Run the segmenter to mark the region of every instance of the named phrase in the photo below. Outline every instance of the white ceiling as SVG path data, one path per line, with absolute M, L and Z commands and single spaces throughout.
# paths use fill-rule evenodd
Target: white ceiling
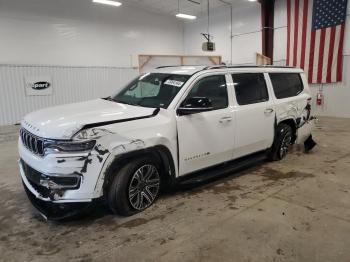
M 178 0 L 118 0 L 126 5 L 136 6 L 140 8 L 162 14 L 175 15 L 178 11 Z M 207 6 L 207 0 L 192 0 L 196 2 L 200 2 L 200 4 L 195 4 L 188 0 L 180 0 L 180 12 L 183 13 L 195 15 L 200 16 L 206 14 Z M 247 1 L 249 0 L 225 0 L 225 2 L 229 2 L 233 4 L 234 7 L 240 7 L 251 4 L 257 4 Z M 210 9 L 214 9 L 223 6 L 228 5 L 219 0 L 209 0 Z

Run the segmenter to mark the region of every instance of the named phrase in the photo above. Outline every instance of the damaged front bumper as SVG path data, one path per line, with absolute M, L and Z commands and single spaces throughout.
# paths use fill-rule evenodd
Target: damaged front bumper
M 40 213 L 46 220 L 51 220 L 55 221 L 71 218 L 78 215 L 82 213 L 88 209 L 92 206 L 93 202 L 82 202 L 60 203 L 55 203 L 50 201 L 46 201 L 39 197 L 35 194 L 27 187 L 26 183 L 22 180 L 26 193 L 29 199 L 32 204 Z
M 90 200 L 77 201 L 57 200 L 67 188 L 74 189 L 78 189 L 80 184 L 80 177 L 76 175 L 58 177 L 60 176 L 51 176 L 43 174 L 33 169 L 22 160 L 19 160 L 20 173 L 25 190 L 30 201 L 38 210 L 45 219 L 54 220 L 60 220 L 74 216 L 79 214 L 90 207 L 94 201 Z
M 49 200 L 53 201 L 58 199 L 63 196 L 64 190 L 72 190 L 79 189 L 81 183 L 82 177 L 81 175 L 77 174 L 64 175 L 60 174 L 52 174 L 48 175 L 40 172 L 36 170 L 27 164 L 20 158 L 19 163 L 22 179 L 26 181 L 33 189 L 32 191 L 35 190 L 37 197 L 43 200 Z

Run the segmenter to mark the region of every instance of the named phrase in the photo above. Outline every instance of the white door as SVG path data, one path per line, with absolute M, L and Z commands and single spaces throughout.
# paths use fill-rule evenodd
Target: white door
M 217 164 L 224 162 L 231 159 L 234 145 L 234 115 L 227 89 L 226 78 L 222 73 L 221 75 L 212 75 L 206 76 L 196 81 L 183 101 L 185 102 L 187 98 L 194 97 L 206 97 L 210 99 L 212 103 L 213 110 L 189 115 L 177 116 L 178 139 L 179 147 L 179 173 L 182 175 Z
M 272 145 L 274 137 L 275 112 L 275 108 L 271 92 L 271 88 L 268 88 L 265 77 L 268 77 L 261 73 L 237 73 L 232 75 L 236 104 L 235 108 L 236 112 L 235 148 L 233 157 L 236 158 L 269 148 Z

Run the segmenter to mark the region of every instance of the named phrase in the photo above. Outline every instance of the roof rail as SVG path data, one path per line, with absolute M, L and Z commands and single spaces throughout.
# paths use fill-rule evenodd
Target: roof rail
M 191 67 L 196 66 L 201 66 L 199 65 L 172 65 L 168 66 L 159 66 L 154 69 L 158 69 L 165 68 L 178 67 L 189 67 L 193 66 Z
M 218 69 L 227 68 L 295 68 L 293 67 L 288 66 L 284 66 L 266 65 L 229 65 L 231 66 L 223 65 L 217 65 L 213 66 L 208 66 L 203 69 L 204 70 Z
M 225 65 L 215 65 L 213 66 L 208 66 L 203 69 L 204 70 L 216 69 L 229 68 Z
M 174 67 L 179 67 L 175 65 L 170 65 L 172 66 L 159 66 L 154 69 L 158 69 L 165 68 Z
M 206 70 L 224 69 L 235 68 L 295 68 L 293 67 L 287 66 L 269 65 L 211 65 L 213 66 L 208 66 L 204 67 L 199 71 Z M 167 68 L 176 67 L 182 67 L 179 65 L 173 65 L 169 66 L 161 66 L 154 68 L 157 69 Z M 199 66 L 197 65 L 185 65 L 188 66 Z

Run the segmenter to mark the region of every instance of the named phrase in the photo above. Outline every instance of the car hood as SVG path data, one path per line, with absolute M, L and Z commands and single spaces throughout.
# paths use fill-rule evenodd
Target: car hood
M 58 106 L 48 108 L 33 112 L 27 115 L 22 121 L 21 125 L 30 132 L 40 137 L 56 139 L 69 139 L 84 126 L 99 123 L 114 121 L 120 121 L 132 118 L 137 118 L 152 115 L 155 109 L 129 105 L 101 99 L 97 99 L 95 100 Z

